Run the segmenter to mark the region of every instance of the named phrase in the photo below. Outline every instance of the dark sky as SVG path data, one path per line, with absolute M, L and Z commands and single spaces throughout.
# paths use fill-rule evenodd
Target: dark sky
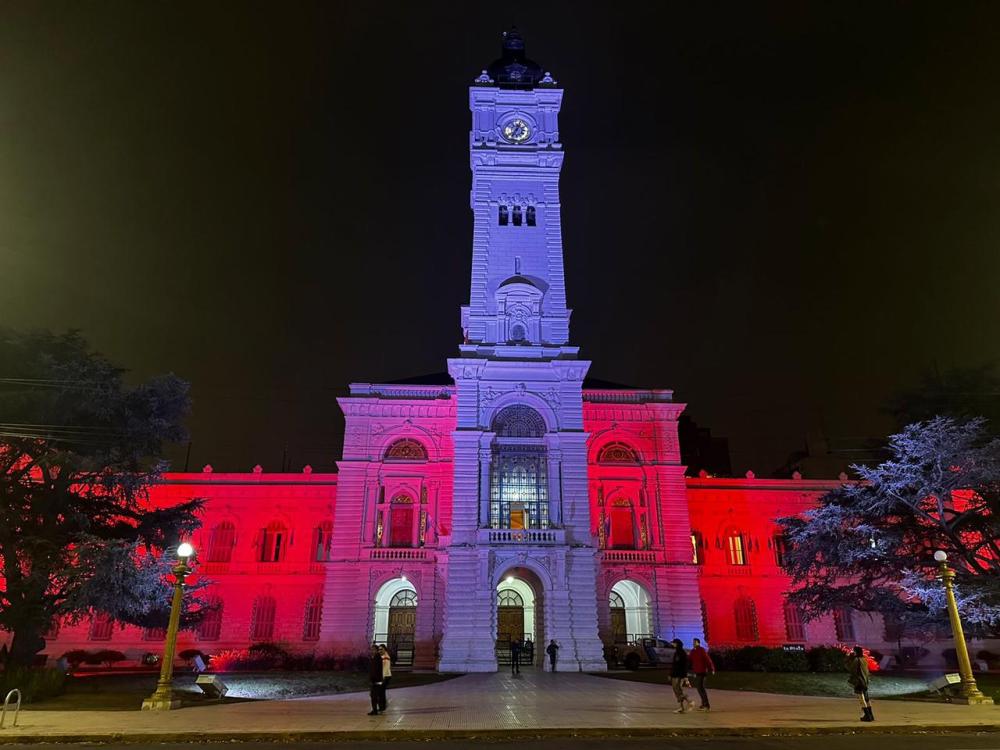
M 567 154 L 562 186 L 565 249 L 574 341 L 593 362 L 592 375 L 621 382 L 673 388 L 698 422 L 731 439 L 735 470 L 773 471 L 812 429 L 850 437 L 881 436 L 890 426 L 877 410 L 889 394 L 931 367 L 971 365 L 1000 357 L 997 323 L 1000 311 L 1000 3 L 606 3 L 593 12 L 578 4 L 441 3 L 4 2 L 0 11 L 0 323 L 20 327 L 81 328 L 97 348 L 140 377 L 171 370 L 193 382 L 192 467 L 210 462 L 218 469 L 280 468 L 286 444 L 292 466 L 328 466 L 339 455 L 342 421 L 334 399 L 349 383 L 440 371 L 459 343 L 459 305 L 467 300 L 471 251 L 467 85 L 499 53 L 499 32 L 514 20 L 526 36 L 528 52 L 566 87 L 560 130 Z

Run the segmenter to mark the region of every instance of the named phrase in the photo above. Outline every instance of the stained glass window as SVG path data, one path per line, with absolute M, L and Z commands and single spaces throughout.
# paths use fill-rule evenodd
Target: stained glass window
M 490 523 L 491 528 L 528 529 L 543 529 L 549 527 L 547 459 L 545 446 L 542 439 L 546 431 L 545 422 L 537 411 L 523 405 L 514 405 L 502 409 L 493 421 L 493 430 L 497 435 L 493 450 L 491 470 Z
M 404 438 L 393 443 L 386 452 L 385 457 L 386 460 L 427 460 L 427 454 L 425 449 L 418 441 L 408 438 Z

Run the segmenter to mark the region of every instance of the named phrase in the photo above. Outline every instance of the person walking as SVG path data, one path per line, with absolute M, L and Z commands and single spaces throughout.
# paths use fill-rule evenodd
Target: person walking
M 383 669 L 381 655 L 379 649 L 375 643 L 372 643 L 369 657 L 369 667 L 370 689 L 371 710 L 367 715 L 374 716 L 379 714 L 379 710 L 383 676 Z
M 710 704 L 705 685 L 706 675 L 715 673 L 715 666 L 708 652 L 701 644 L 700 639 L 694 638 L 693 646 L 689 654 L 690 668 L 694 675 L 693 683 L 700 699 L 699 711 L 710 711 Z
M 670 675 L 673 690 L 678 703 L 678 708 L 674 713 L 686 713 L 693 705 L 684 690 L 684 683 L 688 675 L 689 659 L 681 640 L 675 638 L 672 642 L 674 649 Z
M 522 648 L 520 641 L 516 640 L 511 640 L 509 649 L 511 664 L 512 675 L 520 673 L 520 660 Z
M 846 667 L 848 674 L 848 682 L 852 687 L 863 710 L 863 714 L 860 720 L 866 722 L 875 721 L 869 696 L 869 688 L 870 676 L 866 658 L 862 647 L 856 645 L 846 661 Z
M 379 705 L 379 710 L 384 712 L 387 705 L 387 689 L 392 677 L 391 664 L 391 657 L 385 644 L 379 646 L 379 651 L 382 673 L 382 680 L 380 688 Z
M 553 638 L 545 650 L 548 655 L 550 660 L 550 670 L 554 672 L 556 668 L 557 657 L 559 646 Z

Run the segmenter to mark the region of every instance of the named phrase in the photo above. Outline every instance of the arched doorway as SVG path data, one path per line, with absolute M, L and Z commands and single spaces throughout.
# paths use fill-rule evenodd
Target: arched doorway
M 626 643 L 637 642 L 653 636 L 652 613 L 650 596 L 642 585 L 634 581 L 626 579 L 618 582 L 612 587 L 609 597 L 611 636 L 614 643 Z
M 539 652 L 540 634 L 540 594 L 542 587 L 538 577 L 531 571 L 525 568 L 514 568 L 503 576 L 496 588 L 496 650 L 498 665 L 510 665 L 510 644 L 517 641 L 523 646 L 521 662 L 525 666 L 536 663 Z
M 387 646 L 393 657 L 394 664 L 400 666 L 409 666 L 413 665 L 417 599 L 416 589 L 404 576 L 387 582 L 380 588 L 376 596 L 373 641 Z

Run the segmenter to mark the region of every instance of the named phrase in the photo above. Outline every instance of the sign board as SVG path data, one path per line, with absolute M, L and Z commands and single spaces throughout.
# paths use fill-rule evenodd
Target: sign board
M 801 644 L 784 644 L 781 649 L 785 652 L 805 652 L 805 645 Z
M 947 687 L 961 682 L 961 678 L 959 674 L 955 673 L 949 673 L 930 682 L 929 685 L 930 689 L 936 691 L 940 691 Z

